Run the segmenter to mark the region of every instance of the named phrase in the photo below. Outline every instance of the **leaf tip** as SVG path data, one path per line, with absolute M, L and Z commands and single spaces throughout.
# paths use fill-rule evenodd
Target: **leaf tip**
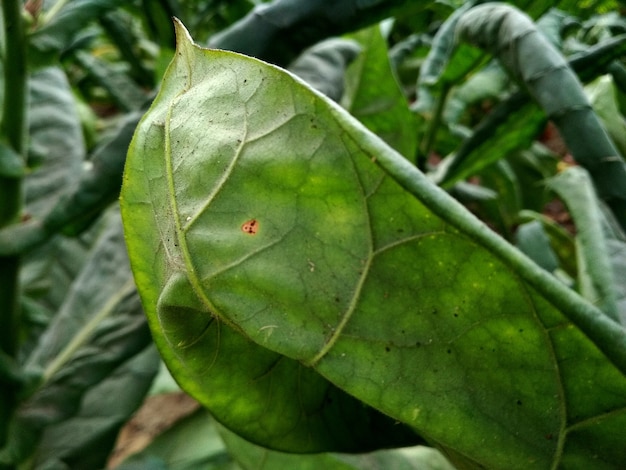
M 173 18 L 177 48 L 184 44 L 195 44 L 190 34 L 184 25 L 181 20 L 174 16 Z

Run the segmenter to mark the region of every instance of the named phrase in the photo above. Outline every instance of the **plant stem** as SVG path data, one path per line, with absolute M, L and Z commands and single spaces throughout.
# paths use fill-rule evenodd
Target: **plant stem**
M 0 132 L 0 141 L 5 143 L 16 153 L 24 157 L 25 151 L 27 75 L 25 54 L 26 50 L 24 28 L 21 15 L 22 4 L 21 0 L 2 0 L 2 7 L 4 22 L 5 45 L 4 56 L 4 99 Z M 0 258 L 0 333 L 0 350 L 12 358 L 16 355 L 19 326 L 19 286 L 18 282 L 19 260 L 17 256 Z M 19 220 L 22 202 L 22 181 L 18 178 L 0 175 L 0 228 L 15 223 Z M 0 385 L 0 449 L 6 441 L 8 422 L 16 405 L 17 387 L 15 383 L 5 383 Z
M 427 162 L 435 142 L 437 132 L 442 121 L 442 118 L 444 107 L 450 88 L 450 84 L 445 84 L 438 98 L 434 114 L 429 124 L 423 141 L 420 146 L 417 164 L 418 168 L 422 171 L 426 171 Z

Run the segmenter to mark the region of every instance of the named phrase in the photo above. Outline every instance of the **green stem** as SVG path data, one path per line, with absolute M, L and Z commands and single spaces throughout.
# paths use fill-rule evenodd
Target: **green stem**
M 4 82 L 4 99 L 0 132 L 0 140 L 9 146 L 20 155 L 25 155 L 26 103 L 27 82 L 25 33 L 21 14 L 22 2 L 18 0 L 2 0 L 2 7 L 4 22 L 5 45 Z M 0 333 L 0 350 L 11 358 L 16 355 L 19 326 L 19 287 L 18 283 L 19 257 L 12 256 L 0 258 Z M 22 188 L 21 179 L 0 175 L 0 228 L 15 223 L 19 218 L 22 201 Z M 17 385 L 13 383 L 0 383 L 0 448 L 6 442 L 8 422 L 16 405 Z
M 338 111 L 335 115 L 339 122 L 352 132 L 361 146 L 387 173 L 431 210 L 449 224 L 495 254 L 523 279 L 560 311 L 591 340 L 622 373 L 626 375 L 626 329 L 571 290 L 546 271 L 540 268 L 519 251 L 490 229 L 457 201 L 448 195 L 444 190 L 433 184 L 428 178 L 406 159 L 397 154 L 369 132 L 361 127 L 359 123 L 350 116 Z
M 417 164 L 420 170 L 425 171 L 428 158 L 434 146 L 437 133 L 441 124 L 445 103 L 451 86 L 445 83 L 437 100 L 434 114 L 428 126 L 424 139 L 420 148 L 420 153 Z

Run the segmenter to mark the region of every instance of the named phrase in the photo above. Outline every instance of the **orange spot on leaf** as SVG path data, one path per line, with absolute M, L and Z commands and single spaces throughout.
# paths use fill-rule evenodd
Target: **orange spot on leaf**
M 257 233 L 259 225 L 257 221 L 258 220 L 253 219 L 244 223 L 241 228 L 243 232 L 251 235 L 255 235 Z

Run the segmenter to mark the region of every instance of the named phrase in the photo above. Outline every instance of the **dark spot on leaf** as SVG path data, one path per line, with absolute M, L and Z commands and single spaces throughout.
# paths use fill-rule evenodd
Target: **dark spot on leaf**
M 522 401 L 521 400 L 517 400 L 517 405 L 521 406 L 522 405 Z
M 551 434 L 546 434 L 545 437 L 547 440 L 552 440 L 553 438 L 553 434 L 549 433 Z
M 459 315 L 456 313 L 454 313 L 454 316 L 456 319 Z
M 521 334 L 524 330 L 523 329 L 519 329 L 519 331 Z
M 421 347 L 421 342 L 417 341 L 419 342 L 416 342 L 416 347 Z
M 390 352 L 390 348 L 387 346 L 386 345 L 385 350 L 386 352 Z
M 258 223 L 256 219 L 251 219 L 243 224 L 241 228 L 243 232 L 251 235 L 255 235 L 258 231 L 259 224 Z
M 451 349 L 447 349 L 447 353 L 450 354 L 451 354 L 452 350 L 451 352 Z

